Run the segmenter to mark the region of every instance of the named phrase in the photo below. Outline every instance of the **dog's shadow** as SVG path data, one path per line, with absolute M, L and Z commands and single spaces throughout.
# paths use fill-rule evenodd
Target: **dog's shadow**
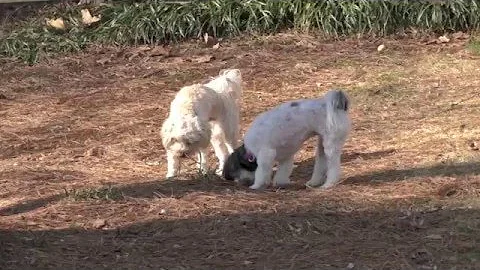
M 463 162 L 465 163 L 443 164 L 436 164 L 431 166 L 402 169 L 391 169 L 371 172 L 364 174 L 355 175 L 347 177 L 341 184 L 354 185 L 372 185 L 384 182 L 389 182 L 407 180 L 411 178 L 418 177 L 452 176 L 459 175 L 480 174 L 480 162 Z M 379 151 L 362 153 L 356 152 L 345 153 L 342 157 L 342 164 L 350 162 L 356 159 L 373 160 L 388 156 L 396 151 L 393 149 Z M 301 179 L 307 181 L 312 176 L 315 160 L 315 156 L 308 159 L 297 163 L 293 171 L 292 176 L 293 179 Z
M 342 155 L 342 163 L 347 163 L 352 161 L 356 159 L 361 159 L 365 160 L 378 159 L 391 154 L 395 152 L 395 149 L 389 149 L 387 150 L 378 151 L 370 152 L 347 152 Z M 314 156 L 307 159 L 297 163 L 295 163 L 295 167 L 292 173 L 292 178 L 301 179 L 310 179 L 313 172 L 315 162 L 315 158 Z
M 140 183 L 117 186 L 119 190 L 124 196 L 138 198 L 180 198 L 191 193 L 209 193 L 224 194 L 231 193 L 232 191 L 245 188 L 232 181 L 228 181 L 212 173 L 205 175 L 193 175 L 185 176 L 169 179 L 155 179 L 145 180 Z

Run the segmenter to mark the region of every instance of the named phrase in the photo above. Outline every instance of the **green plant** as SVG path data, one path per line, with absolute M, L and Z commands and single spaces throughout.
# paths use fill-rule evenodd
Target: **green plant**
M 175 1 L 148 0 L 136 2 L 128 1 L 97 7 L 93 12 L 102 16 L 101 22 L 92 27 L 83 27 L 80 18 L 80 7 L 49 10 L 50 15 L 64 18 L 68 28 L 63 32 L 54 31 L 45 26 L 45 18 L 41 18 L 25 23 L 19 28 L 7 33 L 0 43 L 0 54 L 4 56 L 16 57 L 33 64 L 41 57 L 57 53 L 79 51 L 91 43 L 122 44 L 155 44 L 173 42 L 199 37 L 206 32 L 215 36 L 234 36 L 244 32 L 249 33 L 274 33 L 284 29 L 293 29 L 303 32 L 315 31 L 324 35 L 335 37 L 353 35 L 387 35 L 411 28 L 440 33 L 460 30 L 465 31 L 478 29 L 480 25 L 480 0 L 421 0 L 417 1 L 403 0 L 361 0 L 357 1 L 339 0 L 286 0 L 282 1 L 270 0 L 237 0 Z

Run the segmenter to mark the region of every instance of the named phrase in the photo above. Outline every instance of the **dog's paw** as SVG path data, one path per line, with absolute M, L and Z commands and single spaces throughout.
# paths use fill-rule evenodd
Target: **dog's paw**
M 218 167 L 215 171 L 215 174 L 218 176 L 222 177 L 223 175 L 223 169 L 219 168 Z
M 263 190 L 264 188 L 264 186 L 262 185 L 254 184 L 248 187 L 251 189 L 254 190 Z
M 322 185 L 319 187 L 322 189 L 329 189 L 335 186 L 335 184 L 326 183 Z
M 282 188 L 288 186 L 290 183 L 290 179 L 288 178 L 286 179 L 274 179 L 273 184 L 274 187 L 280 187 Z
M 309 180 L 311 181 L 306 182 L 305 185 L 308 188 L 316 188 L 320 186 L 321 184 L 321 182 L 315 181 Z

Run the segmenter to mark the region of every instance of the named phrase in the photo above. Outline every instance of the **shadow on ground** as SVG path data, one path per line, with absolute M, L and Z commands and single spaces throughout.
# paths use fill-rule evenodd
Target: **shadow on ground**
M 456 176 L 467 175 L 476 175 L 480 174 L 480 162 L 464 162 L 466 163 L 442 164 L 436 164 L 432 166 L 403 169 L 393 169 L 370 172 L 366 174 L 355 175 L 347 178 L 342 184 L 354 184 L 371 185 L 383 182 L 389 182 L 407 180 L 411 178 L 418 177 Z M 296 164 L 297 166 L 292 173 L 293 177 L 308 180 L 312 176 L 315 158 L 313 157 Z M 346 163 L 358 158 L 367 160 L 370 159 L 378 159 L 390 154 L 393 153 L 393 150 L 389 150 L 385 151 L 364 153 L 348 153 L 342 157 L 342 162 Z
M 279 211 L 275 213 L 252 213 L 204 217 L 199 219 L 175 220 L 161 219 L 115 229 L 94 230 L 74 229 L 28 231 L 0 230 L 0 269 L 50 268 L 61 269 L 111 269 L 120 266 L 125 269 L 344 269 L 351 263 L 358 269 L 428 269 L 457 267 L 461 269 L 474 269 L 480 267 L 480 253 L 476 245 L 480 240 L 479 226 L 480 214 L 478 210 L 453 210 L 443 209 L 435 212 L 417 213 L 415 217 L 404 216 L 401 212 L 383 210 L 373 211 L 327 212 L 306 204 L 303 211 Z M 414 221 L 419 219 L 423 220 L 422 226 Z
M 206 177 L 167 180 L 158 178 L 155 179 L 149 178 L 127 179 L 134 184 L 122 185 L 113 185 L 114 190 L 120 193 L 127 197 L 140 198 L 180 198 L 188 194 L 203 192 L 219 194 L 230 194 L 233 192 L 250 192 L 247 187 L 236 184 L 230 181 L 226 181 L 214 175 Z M 356 175 L 348 178 L 341 184 L 364 185 L 374 185 L 382 182 L 401 181 L 416 177 L 454 176 L 475 174 L 477 176 L 480 172 L 480 162 L 471 162 L 469 163 L 463 163 L 446 165 L 440 164 L 432 166 L 399 170 L 394 169 L 369 173 L 364 175 Z M 65 191 L 62 191 L 57 194 L 50 196 L 32 200 L 26 201 L 0 209 L 0 216 L 5 216 L 23 213 L 47 206 L 49 204 L 67 197 Z M 313 168 L 314 159 L 312 158 L 298 164 L 293 173 L 291 178 L 303 180 L 295 182 L 289 189 L 296 190 L 303 189 L 303 183 L 310 178 Z M 367 153 L 365 154 L 357 154 L 365 157 L 381 155 L 381 153 Z M 111 183 L 121 183 L 125 180 L 117 179 Z

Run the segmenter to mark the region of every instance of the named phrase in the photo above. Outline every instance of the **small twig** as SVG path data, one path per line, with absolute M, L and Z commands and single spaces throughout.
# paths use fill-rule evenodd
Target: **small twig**
M 459 101 L 451 103 L 449 108 L 445 109 L 444 112 L 450 111 L 453 110 L 454 107 L 462 103 L 464 103 L 464 102 L 477 96 L 479 96 L 478 94 L 474 94 L 472 95 L 467 97 L 463 99 L 462 99 Z
M 153 193 L 156 197 L 161 198 L 167 198 L 167 196 L 157 191 L 153 191 Z

